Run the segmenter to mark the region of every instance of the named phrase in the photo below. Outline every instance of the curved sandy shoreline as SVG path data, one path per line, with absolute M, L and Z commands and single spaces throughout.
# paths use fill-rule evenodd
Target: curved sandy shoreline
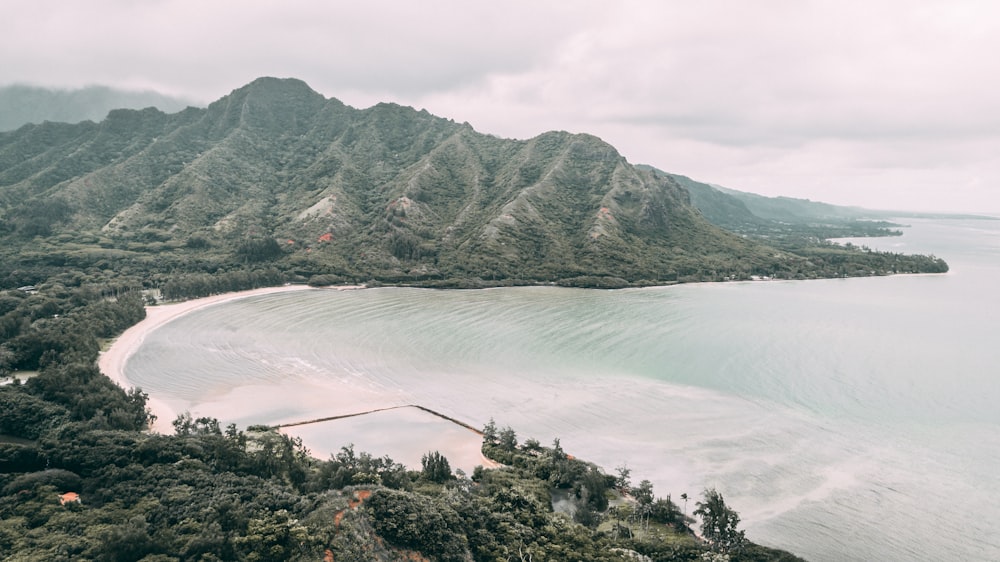
M 167 323 L 195 310 L 220 303 L 254 296 L 282 292 L 315 289 L 305 285 L 286 285 L 278 287 L 271 287 L 214 295 L 208 297 L 162 305 L 146 306 L 146 318 L 129 328 L 115 339 L 108 348 L 99 355 L 98 364 L 100 371 L 114 382 L 123 388 L 128 389 L 134 386 L 124 375 L 124 369 L 127 361 L 141 345 L 148 334 Z M 154 430 L 168 433 L 173 431 L 171 423 L 179 412 L 175 412 L 166 403 L 151 396 L 146 405 L 157 418 L 153 426 Z M 361 288 L 356 286 L 343 288 Z
M 324 288 L 316 288 L 303 285 L 285 285 L 216 295 L 182 302 L 146 307 L 146 318 L 125 331 L 99 356 L 98 365 L 102 373 L 126 390 L 134 386 L 125 375 L 125 367 L 128 360 L 141 346 L 147 335 L 166 324 L 196 310 L 222 303 L 254 296 L 301 290 L 338 290 L 361 289 L 365 286 L 339 286 Z M 332 413 L 356 415 L 370 410 L 404 408 L 412 408 L 398 396 L 376 392 L 367 388 L 355 387 L 346 382 L 336 383 L 336 391 L 326 387 L 317 387 L 312 394 L 323 401 L 323 410 Z M 468 436 L 451 434 L 443 437 L 437 444 L 456 468 L 460 467 L 470 472 L 476 464 L 491 466 L 497 465 L 481 455 L 479 436 L 473 437 L 474 429 Z M 282 428 L 283 432 L 303 437 L 306 445 L 318 456 L 324 456 L 336 451 L 343 443 L 328 451 L 328 446 L 316 435 L 335 431 L 333 427 L 314 421 L 306 427 Z M 147 406 L 156 418 L 152 430 L 166 434 L 173 433 L 172 423 L 180 412 L 166 402 L 154 396 L 148 396 Z M 250 404 L 241 394 L 242 389 L 234 389 L 232 395 L 200 405 L 215 417 L 215 410 L 224 411 L 233 403 Z M 390 426 L 395 426 L 389 433 L 402 434 L 405 426 L 416 421 L 411 413 L 400 412 L 384 424 L 382 434 Z M 286 389 L 274 388 L 271 400 L 296 399 L 291 396 L 284 396 Z M 399 459 L 412 468 L 419 468 L 419 456 L 416 460 L 407 458 Z M 364 435 L 356 435 L 363 442 Z M 441 423 L 453 424 L 455 420 Z
M 259 295 L 299 290 L 314 289 L 305 285 L 287 285 L 278 287 L 271 287 L 214 295 L 197 299 L 162 305 L 146 306 L 146 318 L 129 328 L 115 339 L 109 347 L 100 354 L 98 364 L 102 373 L 124 388 L 128 388 L 130 384 L 124 375 L 124 366 L 128 359 L 138 348 L 149 333 L 167 323 L 187 313 L 215 304 Z

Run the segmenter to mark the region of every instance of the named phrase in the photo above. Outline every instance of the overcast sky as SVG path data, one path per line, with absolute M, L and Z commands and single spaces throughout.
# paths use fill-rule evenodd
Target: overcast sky
M 91 0 L 4 0 L 0 34 L 0 85 L 16 83 L 63 87 L 97 84 L 133 89 L 151 89 L 208 103 L 262 75 L 301 78 L 319 92 L 359 108 L 388 100 L 470 124 L 481 132 L 526 139 L 551 129 L 595 134 L 613 145 L 629 160 L 741 190 L 870 207 L 935 211 L 1000 211 L 1000 2 L 885 0 L 809 2 L 801 0 L 526 2 L 421 1 Z

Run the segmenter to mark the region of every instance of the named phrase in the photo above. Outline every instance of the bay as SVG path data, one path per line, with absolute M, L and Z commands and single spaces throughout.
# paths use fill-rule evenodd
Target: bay
M 361 388 L 383 397 L 387 407 L 416 403 L 481 428 L 491 418 L 545 444 L 558 437 L 567 451 L 611 469 L 627 463 L 636 479 L 650 478 L 658 495 L 697 497 L 704 487 L 716 487 L 740 513 L 750 538 L 816 560 L 1000 560 L 1000 535 L 992 529 L 1000 514 L 1000 486 L 994 474 L 1000 463 L 1000 347 L 996 343 L 1000 330 L 1000 222 L 994 220 L 914 220 L 902 237 L 850 241 L 892 251 L 931 253 L 944 257 L 953 269 L 947 274 L 797 282 L 767 281 L 604 291 L 541 287 L 461 291 L 389 288 L 354 291 L 304 291 L 247 298 L 197 310 L 153 331 L 125 366 L 128 380 L 174 408 L 241 424 L 290 422 L 333 415 L 325 397 Z M 311 442 L 335 452 L 351 435 L 327 426 L 310 436 Z M 367 431 L 392 432 L 391 424 L 382 423 Z

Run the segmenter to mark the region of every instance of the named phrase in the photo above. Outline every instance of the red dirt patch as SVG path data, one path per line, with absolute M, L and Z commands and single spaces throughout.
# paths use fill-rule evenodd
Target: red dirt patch
M 354 493 L 354 498 L 350 500 L 346 509 L 338 511 L 334 516 L 334 522 L 335 528 L 339 528 L 341 522 L 347 510 L 353 510 L 359 507 L 372 495 L 372 491 L 368 490 L 356 490 Z

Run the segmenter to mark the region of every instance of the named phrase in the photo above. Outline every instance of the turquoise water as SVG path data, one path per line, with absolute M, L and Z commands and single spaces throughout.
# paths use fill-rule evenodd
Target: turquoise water
M 198 310 L 153 332 L 125 368 L 130 381 L 171 405 L 243 424 L 299 420 L 333 415 L 316 400 L 317 388 L 336 393 L 338 381 L 386 392 L 398 403 L 415 402 L 480 427 L 490 418 L 546 443 L 558 436 L 566 450 L 611 469 L 626 462 L 637 479 L 650 478 L 659 495 L 695 495 L 706 486 L 717 487 L 740 513 L 752 540 L 789 549 L 812 560 L 1000 560 L 1000 532 L 993 530 L 1000 515 L 1000 379 L 1000 221 L 917 221 L 903 237 L 853 241 L 892 251 L 935 253 L 952 265 L 950 274 L 818 281 L 709 284 L 617 291 L 594 291 L 544 287 L 466 291 L 441 291 L 391 288 L 343 292 L 316 290 L 254 297 Z M 240 388 L 241 408 L 219 408 L 232 398 Z

